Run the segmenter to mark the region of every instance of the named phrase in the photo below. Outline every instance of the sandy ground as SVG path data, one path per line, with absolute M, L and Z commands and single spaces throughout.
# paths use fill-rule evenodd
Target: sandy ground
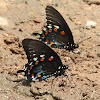
M 100 100 L 100 1 L 98 0 L 0 0 L 0 100 L 55 100 Z M 69 65 L 69 69 L 64 73 L 68 75 L 68 77 L 64 76 L 60 76 L 57 78 L 51 77 L 42 82 L 38 82 L 38 80 L 34 83 L 32 82 L 30 83 L 24 80 L 19 81 L 19 79 L 23 79 L 25 78 L 21 75 L 17 76 L 16 72 L 18 72 L 16 71 L 23 68 L 23 67 L 27 62 L 26 56 L 21 43 L 24 38 L 30 38 L 35 39 L 37 38 L 32 35 L 33 32 L 40 32 L 42 29 L 45 24 L 46 26 L 45 12 L 45 8 L 48 4 L 56 8 L 63 16 L 67 22 L 73 33 L 74 38 L 75 42 L 79 44 L 79 48 L 77 49 L 73 52 L 69 52 L 65 50 L 61 49 L 52 49 L 57 52 L 61 59 L 63 63 L 63 64 L 67 64 Z M 95 27 L 88 29 L 86 28 L 86 24 L 88 21 L 92 21 L 96 22 L 96 23 Z

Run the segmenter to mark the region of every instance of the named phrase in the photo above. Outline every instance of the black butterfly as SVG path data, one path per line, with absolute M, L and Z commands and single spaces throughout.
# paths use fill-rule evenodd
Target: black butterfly
M 47 6 L 46 8 L 46 12 L 47 26 L 39 33 L 33 33 L 33 35 L 37 35 L 41 36 L 39 38 L 42 42 L 47 44 L 51 44 L 51 47 L 58 48 L 65 48 L 67 50 L 72 50 L 79 47 L 78 46 L 78 45 L 74 43 L 73 36 L 71 31 L 66 22 L 59 12 L 54 8 L 50 6 Z
M 22 44 L 27 56 L 28 62 L 24 67 L 24 69 L 22 70 L 17 71 L 17 73 L 24 72 L 25 72 L 25 76 L 26 76 L 28 80 L 32 81 L 36 79 L 39 79 L 39 81 L 43 81 L 42 80 L 47 78 L 53 75 L 57 76 L 63 74 L 64 74 L 66 68 L 67 70 L 68 66 L 63 65 L 59 57 L 56 52 L 53 51 L 50 47 L 43 43 L 37 40 L 29 39 L 24 39 L 22 42 Z

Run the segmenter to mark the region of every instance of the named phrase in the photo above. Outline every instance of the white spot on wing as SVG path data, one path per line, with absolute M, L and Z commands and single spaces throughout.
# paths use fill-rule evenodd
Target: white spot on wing
M 54 58 L 52 55 L 51 58 Z
M 32 81 L 36 80 L 34 79 L 36 78 L 32 77 Z
M 35 61 L 39 58 L 36 57 L 32 59 L 34 60 Z
M 27 79 L 27 77 L 25 76 L 26 81 Z
M 61 66 L 59 66 L 58 69 L 61 69 Z
M 59 26 L 54 25 L 55 28 L 59 29 Z
M 28 65 L 32 65 L 33 62 L 32 62 Z
M 66 48 L 69 48 L 69 46 L 66 46 Z
M 49 26 L 46 27 L 51 28 L 52 28 L 52 27 L 49 23 Z
M 44 55 L 40 55 L 40 57 L 44 57 L 46 55 L 42 54 Z
M 42 34 L 44 32 L 42 31 L 38 34 Z
M 66 46 L 63 47 L 66 48 Z
M 32 81 L 34 78 L 34 76 L 32 76 Z
M 34 57 L 36 54 L 33 54 Z
M 60 73 L 60 71 L 57 72 Z
M 48 29 L 46 28 L 42 29 L 45 31 Z

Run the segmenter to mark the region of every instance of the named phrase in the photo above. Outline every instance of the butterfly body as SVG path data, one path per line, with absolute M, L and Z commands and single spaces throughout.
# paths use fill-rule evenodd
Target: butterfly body
M 23 45 L 23 47 L 26 53 L 28 61 L 29 62 L 25 65 L 23 70 L 19 70 L 18 73 L 23 72 L 24 72 L 27 79 L 30 80 L 34 81 L 35 79 L 39 79 L 41 82 L 42 80 L 54 75 L 57 76 L 63 74 L 68 67 L 68 66 L 63 65 L 58 55 L 49 47 L 45 44 L 37 40 L 29 39 L 24 39 L 22 43 Z
M 51 44 L 51 47 L 58 48 L 65 48 L 67 50 L 75 50 L 73 49 L 78 48 L 78 45 L 74 43 L 74 41 L 72 33 L 69 27 L 64 19 L 58 11 L 54 8 L 50 6 L 47 6 L 46 8 L 46 12 L 47 26 L 37 35 L 41 36 L 39 38 L 42 42 L 47 44 Z M 35 35 L 35 33 L 32 34 Z

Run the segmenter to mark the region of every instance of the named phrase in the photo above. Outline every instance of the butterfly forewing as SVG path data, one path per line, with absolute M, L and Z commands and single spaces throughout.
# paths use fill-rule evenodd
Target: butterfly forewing
M 54 56 L 56 60 L 56 61 L 60 61 L 61 62 L 60 58 L 59 57 L 56 52 L 55 52 L 48 46 L 41 42 L 37 40 L 29 39 L 24 39 L 22 42 L 24 50 L 25 50 L 27 57 L 27 58 L 30 64 L 30 59 L 31 61 L 34 57 L 35 56 L 39 56 L 43 54 L 47 57 L 52 56 Z
M 66 35 L 68 38 L 65 40 L 69 39 L 69 42 L 73 44 L 74 42 L 73 37 L 71 31 L 66 22 L 59 12 L 54 8 L 50 6 L 47 6 L 46 9 L 46 14 L 47 18 L 46 16 L 47 22 L 47 24 L 51 24 L 50 23 L 54 25 L 58 25 L 61 29 L 65 31 Z

